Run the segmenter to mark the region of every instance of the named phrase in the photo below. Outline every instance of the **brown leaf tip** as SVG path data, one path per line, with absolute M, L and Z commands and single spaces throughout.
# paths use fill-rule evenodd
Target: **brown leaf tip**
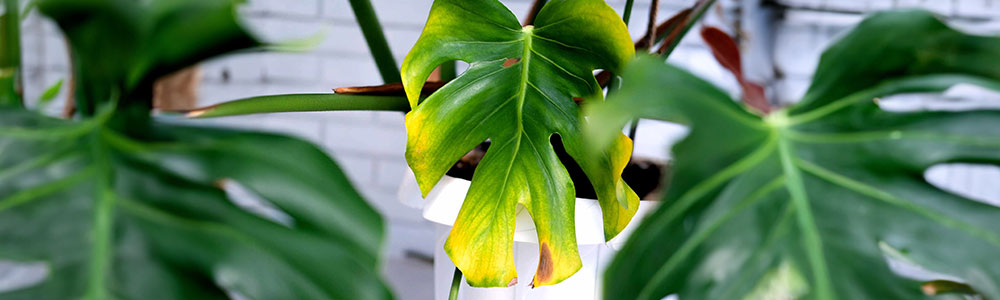
M 934 280 L 932 281 L 926 282 L 921 285 L 921 289 L 923 293 L 929 296 L 934 296 L 942 294 L 951 293 L 966 294 L 973 295 L 977 293 L 972 287 L 966 284 L 947 280 Z
M 216 188 L 223 189 L 225 189 L 225 187 L 228 183 L 229 181 L 230 180 L 226 178 L 222 178 L 214 181 L 213 184 Z
M 532 284 L 532 288 L 534 288 L 536 283 L 546 282 L 552 279 L 554 269 L 552 260 L 551 251 L 546 243 L 544 242 L 540 244 L 540 258 L 538 266 L 535 275 L 535 279 Z
M 509 67 L 519 62 L 520 60 L 520 58 L 509 58 L 505 60 L 503 64 L 503 67 Z
M 217 106 L 215 105 L 195 109 L 185 112 L 184 115 L 187 118 L 198 118 L 205 114 L 206 113 L 212 110 Z
M 921 285 L 921 290 L 922 290 L 924 294 L 931 296 L 937 295 L 938 293 L 937 289 L 936 288 L 933 284 L 927 283 L 923 283 L 925 284 Z

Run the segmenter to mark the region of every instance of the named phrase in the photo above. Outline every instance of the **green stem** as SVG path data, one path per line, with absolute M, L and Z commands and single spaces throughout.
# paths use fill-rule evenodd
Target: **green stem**
M 461 280 L 463 276 L 461 270 L 456 267 L 454 272 L 453 279 L 449 295 L 449 300 L 457 300 L 460 286 Z
M 4 14 L 0 23 L 1 30 L 0 31 L 0 46 L 0 106 L 13 106 L 24 107 L 20 93 L 21 76 L 20 67 L 21 62 L 20 47 L 20 13 L 18 0 L 4 0 Z
M 628 0 L 626 3 L 622 18 L 627 28 L 630 19 L 632 8 L 633 8 L 634 0 Z M 620 85 L 619 79 L 614 73 L 610 73 L 610 81 L 608 87 L 608 94 L 609 96 L 617 90 L 618 85 Z
M 457 77 L 457 70 L 456 61 L 450 60 L 440 65 L 440 80 L 443 82 L 449 82 Z
M 634 141 L 636 137 L 637 129 L 638 124 L 640 120 L 640 118 L 634 118 L 631 123 L 628 134 L 629 139 Z M 633 150 L 634 152 L 634 148 L 633 146 Z
M 634 2 L 634 0 L 627 0 L 623 14 L 623 20 L 627 27 L 631 14 Z
M 400 76 L 400 72 L 380 24 L 375 13 L 374 9 L 368 0 L 351 0 L 349 1 L 357 21 L 360 26 L 369 48 L 378 68 L 384 83 L 394 83 L 401 82 Z
M 617 91 L 620 84 L 618 77 L 614 73 L 610 73 L 611 78 L 608 87 L 608 96 L 609 96 Z M 624 23 L 628 26 L 634 2 L 634 0 L 627 0 L 623 14 L 622 18 Z M 637 129 L 638 119 L 634 119 L 630 128 L 629 135 L 630 140 L 634 141 L 635 137 L 635 133 Z
M 188 118 L 203 118 L 264 113 L 320 111 L 362 110 L 379 111 L 397 111 L 406 112 L 410 109 L 407 99 L 401 96 L 378 96 L 331 94 L 285 94 L 254 97 L 236 100 L 193 110 L 186 113 Z
M 113 175 L 110 165 L 110 160 L 106 146 L 100 138 L 100 132 L 94 132 L 90 148 L 97 170 L 95 186 L 95 204 L 92 222 L 90 261 L 86 294 L 84 298 L 88 300 L 100 300 L 109 299 L 107 279 L 111 264 L 115 207 L 116 198 L 111 183 Z

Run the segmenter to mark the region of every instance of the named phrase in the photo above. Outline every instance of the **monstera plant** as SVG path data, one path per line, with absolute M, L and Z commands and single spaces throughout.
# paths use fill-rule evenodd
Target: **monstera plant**
M 151 119 L 152 83 L 156 78 L 215 55 L 260 46 L 236 20 L 232 0 L 133 1 L 129 0 L 39 0 L 38 10 L 58 23 L 67 39 L 74 59 L 74 82 L 78 117 L 74 120 L 54 119 L 25 110 L 19 101 L 5 101 L 0 114 L 0 261 L 20 263 L 41 263 L 47 268 L 45 279 L 0 292 L 0 299 L 229 299 L 231 294 L 253 299 L 382 299 L 391 297 L 376 270 L 384 230 L 380 216 L 361 199 L 334 162 L 318 148 L 300 140 L 269 134 L 185 126 Z M 287 218 L 268 219 L 235 206 L 221 186 L 241 185 L 284 213 Z
M 626 70 L 623 89 L 609 101 L 589 108 L 597 144 L 615 143 L 619 127 L 634 116 L 680 122 L 691 126 L 687 137 L 673 147 L 674 171 L 662 206 L 642 223 L 606 272 L 606 299 L 659 299 L 671 293 L 683 299 L 917 299 L 945 293 L 978 293 L 990 299 L 1000 298 L 1000 208 L 937 188 L 925 180 L 924 171 L 935 164 L 961 162 L 1000 165 L 1000 110 L 898 112 L 882 110 L 879 99 L 896 94 L 940 92 L 960 82 L 1000 90 L 1000 38 L 969 35 L 953 30 L 932 14 L 921 11 L 880 12 L 868 18 L 823 54 L 810 89 L 797 104 L 765 114 L 739 104 L 718 88 L 682 70 L 648 58 L 638 60 Z M 886 257 L 908 262 L 947 276 L 931 281 L 915 279 L 893 272 Z
M 638 49 L 648 49 L 659 43 L 657 53 L 666 58 L 684 35 L 715 1 L 702 0 L 661 24 L 650 24 L 646 35 L 633 44 L 622 19 L 601 0 L 536 1 L 523 24 L 497 0 L 434 0 L 424 31 L 403 62 L 401 72 L 392 72 L 395 64 L 369 6 L 350 1 L 386 85 L 338 88 L 336 94 L 294 94 L 261 96 L 229 102 L 186 112 L 189 117 L 213 117 L 248 114 L 299 111 L 376 110 L 406 112 L 407 145 L 406 158 L 425 197 L 465 153 L 488 140 L 490 147 L 469 178 L 472 182 L 444 249 L 473 287 L 505 287 L 517 283 L 512 247 L 517 206 L 525 207 L 533 219 L 539 242 L 539 263 L 531 286 L 549 285 L 561 282 L 582 268 L 576 238 L 574 203 L 582 182 L 588 195 L 593 189 L 602 211 L 604 237 L 609 240 L 619 234 L 637 212 L 639 197 L 621 178 L 632 151 L 631 139 L 620 133 L 614 136 L 613 146 L 595 154 L 586 147 L 581 130 L 580 101 L 601 102 L 604 86 L 617 87 L 612 72 L 618 73 Z M 456 60 L 470 63 L 468 70 L 454 78 Z M 628 19 L 633 1 L 626 2 L 624 20 Z M 458 271 L 452 288 L 457 288 L 462 273 Z M 428 81 L 436 67 L 440 76 Z M 652 9 L 649 20 L 656 20 L 656 9 Z
M 500 287 L 512 285 L 517 280 L 512 251 L 516 205 L 523 205 L 531 215 L 538 232 L 540 260 L 532 286 L 558 283 L 576 272 L 581 266 L 576 239 L 574 216 L 575 186 L 553 148 L 552 139 L 556 134 L 568 153 L 581 167 L 594 187 L 603 212 L 605 237 L 610 240 L 625 227 L 636 212 L 639 198 L 620 177 L 630 157 L 631 141 L 620 132 L 609 149 L 587 160 L 580 129 L 581 119 L 575 98 L 588 97 L 600 101 L 601 89 L 593 74 L 594 69 L 619 70 L 633 56 L 634 48 L 623 22 L 609 6 L 600 0 L 551 1 L 540 10 L 532 25 L 521 26 L 517 18 L 497 1 L 438 0 L 434 2 L 422 35 L 403 62 L 402 79 L 412 110 L 406 115 L 407 138 L 406 158 L 425 197 L 456 161 L 477 145 L 488 139 L 492 144 L 475 171 L 472 184 L 445 245 L 445 250 L 473 287 Z M 434 67 L 450 60 L 462 60 L 470 63 L 469 69 L 425 99 L 419 99 L 422 86 Z

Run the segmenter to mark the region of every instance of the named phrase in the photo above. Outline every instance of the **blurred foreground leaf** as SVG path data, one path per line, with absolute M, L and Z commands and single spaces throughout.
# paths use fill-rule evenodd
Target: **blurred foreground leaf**
M 384 299 L 392 297 L 378 274 L 378 257 L 385 228 L 381 218 L 357 193 L 334 162 L 318 148 L 298 139 L 268 134 L 164 124 L 149 118 L 153 80 L 203 59 L 257 45 L 236 20 L 232 1 L 218 0 L 135 1 L 125 0 L 40 0 L 39 9 L 57 22 L 68 38 L 74 59 L 76 98 L 82 113 L 78 121 L 55 120 L 17 107 L 0 107 L 0 260 L 45 263 L 49 275 L 38 284 L 0 292 L 1 299 L 229 299 L 229 292 L 251 299 Z M 275 221 L 235 206 L 222 188 L 226 182 L 236 182 L 288 217 Z
M 361 198 L 333 161 L 317 148 L 299 140 L 268 134 L 164 125 L 155 125 L 149 135 L 141 138 L 128 137 L 107 126 L 106 114 L 79 123 L 52 119 L 21 110 L 0 110 L 0 239 L 0 260 L 43 261 L 49 265 L 49 278 L 37 286 L 0 294 L 0 299 L 227 299 L 223 289 L 235 291 L 252 299 L 382 299 L 390 297 L 375 269 L 383 232 L 382 219 Z M 250 213 L 234 205 L 219 186 L 223 180 L 235 180 L 290 216 L 291 224 L 283 225 Z
M 664 205 L 644 221 L 606 272 L 606 299 L 659 299 L 674 292 L 684 299 L 798 298 L 807 299 L 916 299 L 926 297 L 925 292 L 960 292 L 964 289 L 924 283 L 892 272 L 885 257 L 893 255 L 933 271 L 957 277 L 991 300 L 1000 298 L 1000 208 L 943 191 L 924 180 L 924 171 L 936 164 L 958 162 L 1000 164 L 1000 110 L 913 112 L 886 112 L 879 107 L 877 98 L 902 93 L 939 92 L 963 82 L 1000 90 L 1000 38 L 968 35 L 952 30 L 933 15 L 920 11 L 876 13 L 824 53 L 812 85 L 802 102 L 764 117 L 749 112 L 718 88 L 682 70 L 651 58 L 640 59 L 625 72 L 625 85 L 616 98 L 591 108 L 593 129 L 602 140 L 611 140 L 619 126 L 635 116 L 690 124 L 690 134 L 672 149 L 675 162 Z

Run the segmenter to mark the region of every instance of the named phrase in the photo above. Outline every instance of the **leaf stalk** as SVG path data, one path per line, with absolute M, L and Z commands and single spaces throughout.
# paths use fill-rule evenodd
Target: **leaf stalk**
M 381 25 L 378 20 L 373 7 L 369 0 L 350 0 L 349 2 L 357 21 L 360 26 L 366 42 L 379 70 L 380 75 L 385 83 L 390 83 L 401 82 L 400 71 L 385 36 Z
M 253 97 L 223 103 L 211 106 L 200 108 L 185 112 L 185 116 L 189 118 L 205 118 L 263 113 L 356 110 L 383 111 L 396 111 L 405 112 L 409 111 L 409 105 L 405 97 L 395 96 L 376 96 L 332 94 L 284 94 Z

